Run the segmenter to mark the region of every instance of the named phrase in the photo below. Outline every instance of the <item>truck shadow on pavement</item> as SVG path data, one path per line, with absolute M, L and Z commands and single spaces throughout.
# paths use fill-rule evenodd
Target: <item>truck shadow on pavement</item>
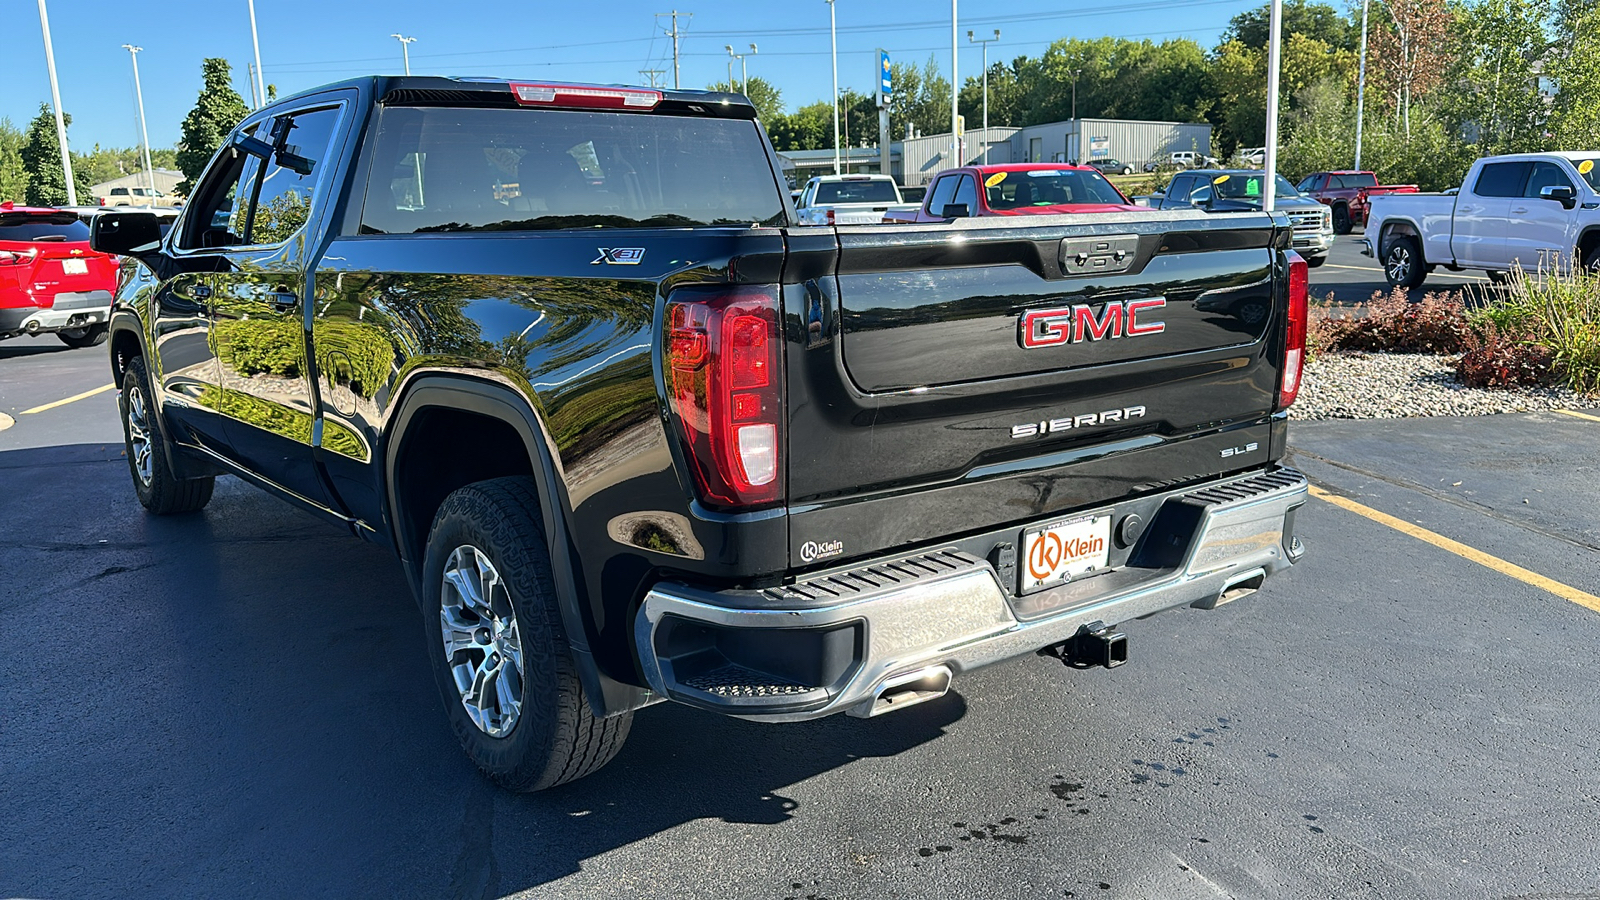
M 419 615 L 393 556 L 233 479 L 220 479 L 213 502 L 201 514 L 163 519 L 147 516 L 134 500 L 120 446 L 79 445 L 0 452 L 0 544 L 6 576 L 0 583 L 0 629 L 10 649 L 0 657 L 0 788 L 8 814 L 0 817 L 0 896 L 502 896 L 578 872 L 585 860 L 699 818 L 762 826 L 783 822 L 798 810 L 785 787 L 862 759 L 900 754 L 941 737 L 966 711 L 958 695 L 879 720 L 831 719 L 799 725 L 758 725 L 664 704 L 638 712 L 627 746 L 610 766 L 586 780 L 537 795 L 510 795 L 485 782 L 456 746 L 429 670 Z

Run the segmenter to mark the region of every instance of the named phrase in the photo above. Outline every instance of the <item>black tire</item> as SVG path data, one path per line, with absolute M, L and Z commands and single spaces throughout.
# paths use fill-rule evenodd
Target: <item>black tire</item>
M 1347 205 L 1335 205 L 1332 211 L 1332 220 L 1334 232 L 1339 235 L 1347 235 L 1351 233 L 1352 227 L 1352 222 Z
M 1486 273 L 1491 284 L 1496 285 L 1504 285 L 1508 283 L 1510 279 L 1510 273 L 1503 270 L 1491 270 Z
M 1421 286 L 1426 277 L 1428 270 L 1423 260 L 1420 248 L 1415 238 L 1406 235 L 1390 238 L 1383 255 L 1383 262 L 1386 279 L 1390 286 L 1411 289 Z
M 119 399 L 119 406 L 125 438 L 125 450 L 136 495 L 147 511 L 156 515 L 172 515 L 199 511 L 208 503 L 214 491 L 215 476 L 187 479 L 176 478 L 168 463 L 168 444 L 161 427 L 161 417 L 149 398 L 152 397 L 142 357 L 135 356 L 127 363 Z
M 1592 274 L 1600 274 L 1600 246 L 1595 246 L 1583 257 L 1582 266 Z
M 1328 258 L 1326 254 L 1305 257 L 1308 268 L 1318 268 L 1325 264 Z
M 535 485 L 530 478 L 507 477 L 475 483 L 456 490 L 443 501 L 430 530 L 423 570 L 423 607 L 430 659 L 452 728 L 467 755 L 490 780 L 508 790 L 526 792 L 542 790 L 585 777 L 606 765 L 623 746 L 631 725 L 632 712 L 596 719 L 580 684 L 562 624 Z M 494 614 L 466 620 L 476 644 L 464 644 L 448 656 L 444 642 L 446 606 L 445 573 L 458 553 L 473 550 L 483 555 L 497 574 L 499 589 L 490 586 L 486 599 Z M 456 675 L 461 664 L 483 667 L 502 650 L 521 654 L 521 672 L 503 660 L 495 682 L 497 712 L 486 726 L 474 721 Z M 508 673 L 516 673 L 514 692 L 521 696 L 515 713 L 508 716 L 498 689 Z M 450 600 L 454 634 L 464 638 L 461 590 L 452 586 Z M 505 609 L 512 611 L 517 638 L 514 651 L 500 643 Z
M 107 339 L 108 333 L 108 326 L 104 324 L 95 324 L 81 328 L 58 331 L 57 336 L 63 343 L 72 348 L 85 348 L 99 345 Z

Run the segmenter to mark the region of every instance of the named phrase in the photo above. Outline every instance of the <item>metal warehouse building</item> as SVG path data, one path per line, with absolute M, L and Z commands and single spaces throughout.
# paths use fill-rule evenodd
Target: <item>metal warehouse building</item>
M 1148 160 L 1166 161 L 1173 151 L 1211 152 L 1212 128 L 1210 124 L 1100 119 L 1081 119 L 1016 128 L 996 127 L 964 133 L 960 164 L 983 162 L 998 164 L 1017 162 L 1087 162 L 1097 159 L 1113 158 L 1133 166 L 1138 172 Z M 891 173 L 901 185 L 914 186 L 927 184 L 937 172 L 957 165 L 950 151 L 950 134 L 920 136 L 892 144 Z M 780 156 L 797 158 L 799 181 L 813 174 L 831 174 L 832 151 L 808 151 Z M 848 170 L 855 172 L 878 172 L 876 150 L 851 149 Z

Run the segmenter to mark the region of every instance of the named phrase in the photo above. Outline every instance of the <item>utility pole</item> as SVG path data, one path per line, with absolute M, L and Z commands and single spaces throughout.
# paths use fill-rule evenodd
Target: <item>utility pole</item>
M 747 62 L 745 55 L 740 55 L 741 68 L 741 91 L 748 97 L 748 85 Z M 749 43 L 749 55 L 757 55 L 757 45 L 754 43 Z
M 1368 0 L 1363 0 L 1362 15 L 1362 29 L 1358 83 L 1358 104 L 1356 130 L 1354 170 L 1361 171 L 1362 143 L 1364 108 L 1364 95 L 1367 54 L 1368 26 Z
M 988 92 L 987 87 L 987 44 L 999 40 L 1000 36 L 1000 30 L 995 28 L 992 38 L 976 39 L 972 30 L 967 31 L 969 42 L 978 43 L 982 46 L 983 56 L 982 97 L 982 105 L 983 111 L 982 126 L 984 130 L 982 142 L 983 148 L 983 161 L 987 163 L 988 131 L 989 125 L 987 111 Z
M 77 206 L 78 202 L 66 133 L 66 128 L 59 90 L 45 0 L 38 0 L 42 31 L 59 144 L 69 206 Z
M 840 156 L 840 131 L 836 19 L 835 0 L 825 0 L 829 7 L 830 15 L 830 30 L 832 54 L 832 98 L 834 125 L 834 175 L 841 175 Z M 42 9 L 43 0 L 40 0 Z
M 143 161 L 152 204 L 153 206 L 156 189 L 151 161 L 146 121 L 142 97 L 142 90 L 137 63 L 137 54 L 143 48 L 129 44 L 121 45 L 130 52 L 132 63 L 136 94 L 136 100 L 141 133 Z
M 1262 193 L 1264 211 L 1269 213 L 1275 211 L 1279 96 L 1281 57 L 1283 0 L 1271 0 L 1271 11 L 1269 45 L 1266 125 L 1265 172 Z
M 951 36 L 952 64 L 951 87 L 952 92 L 951 109 L 951 157 L 953 161 L 951 167 L 962 165 L 960 146 L 961 138 L 958 125 L 959 117 L 958 107 L 959 87 L 957 47 L 958 47 L 958 29 L 957 0 L 951 0 Z
M 658 76 L 665 74 L 665 70 L 647 69 L 637 70 L 642 75 L 648 79 L 650 87 L 654 88 L 658 87 Z
M 1072 91 L 1072 121 L 1077 122 L 1076 97 L 1076 92 L 1078 80 L 1082 70 L 1076 70 L 1073 72 Z
M 409 44 L 416 41 L 416 38 L 404 36 L 398 33 L 394 33 L 390 35 L 401 43 L 402 47 L 404 63 L 404 71 L 405 75 L 410 76 L 411 72 L 409 64 L 409 54 L 408 50 Z
M 681 13 L 674 9 L 671 13 L 657 13 L 657 18 L 664 16 L 670 17 L 671 27 L 667 34 L 672 39 L 673 57 L 673 72 L 674 78 L 673 85 L 675 90 L 681 89 L 679 40 L 681 36 L 681 31 L 678 26 L 678 19 L 680 15 L 692 17 L 692 13 Z M 731 81 L 731 68 L 730 70 L 730 83 Z
M 248 0 L 248 4 L 251 27 L 256 79 L 260 105 L 264 105 L 267 101 L 267 95 L 261 63 L 257 26 L 254 5 L 254 0 Z
M 251 108 L 256 109 L 263 105 L 257 93 L 254 63 L 247 61 L 247 81 L 251 94 Z

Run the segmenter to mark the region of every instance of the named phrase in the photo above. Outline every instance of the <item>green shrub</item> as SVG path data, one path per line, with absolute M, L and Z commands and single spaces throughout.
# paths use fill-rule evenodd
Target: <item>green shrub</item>
M 1523 324 L 1533 340 L 1550 349 L 1558 375 L 1573 389 L 1588 394 L 1600 392 L 1600 275 L 1580 268 L 1570 270 L 1542 273 L 1542 277 L 1517 270 L 1512 273 L 1504 306 L 1516 312 L 1500 314 L 1524 319 Z

